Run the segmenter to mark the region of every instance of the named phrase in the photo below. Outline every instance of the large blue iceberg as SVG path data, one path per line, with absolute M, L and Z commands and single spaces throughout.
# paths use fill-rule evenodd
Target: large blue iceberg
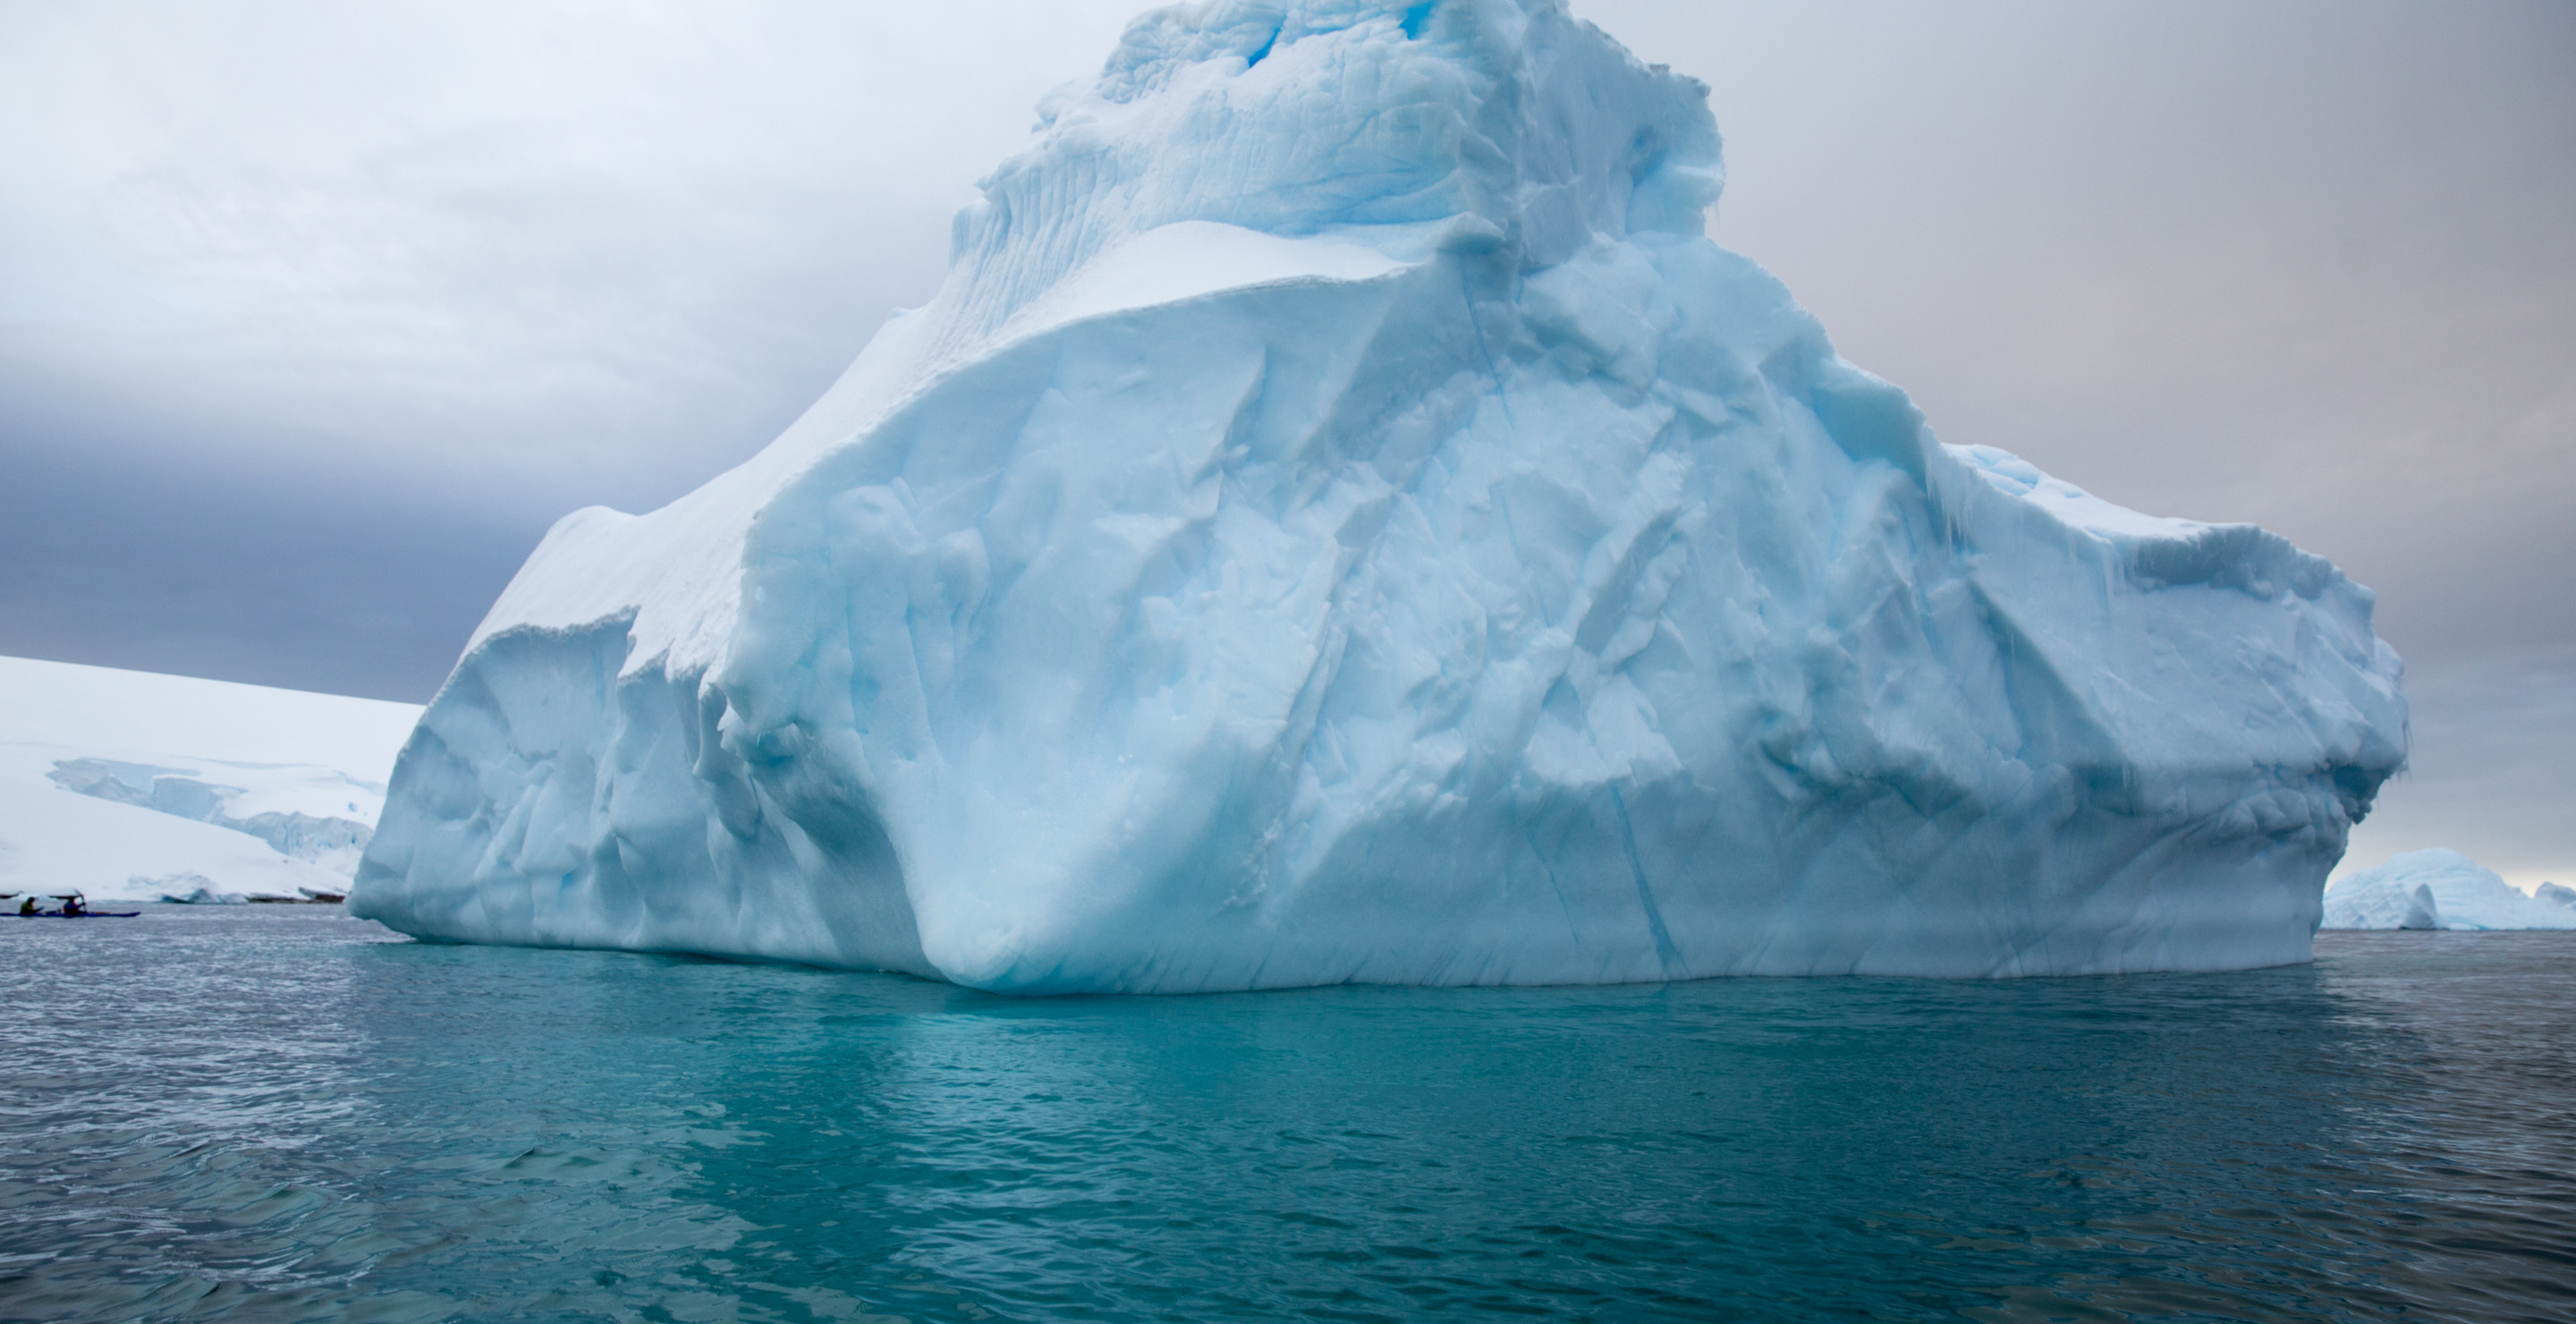
M 2325 876 L 2405 749 L 2398 658 L 2371 630 L 2371 594 L 2262 529 L 2148 517 L 2102 502 L 1998 450 L 1940 445 L 1903 392 L 1847 363 L 1774 277 L 1702 236 L 1723 175 L 1703 85 L 1638 60 L 1556 0 L 1225 0 L 1140 17 L 1097 79 L 1050 95 L 1034 139 L 956 220 L 950 273 L 934 301 L 891 322 L 830 391 L 759 457 L 649 516 L 585 509 L 558 524 L 495 606 L 404 752 L 351 909 L 427 939 L 685 951 L 916 973 L 996 990 L 1173 992 L 1335 983 L 1593 983 L 1739 974 L 2010 975 L 2250 967 L 2308 959 Z

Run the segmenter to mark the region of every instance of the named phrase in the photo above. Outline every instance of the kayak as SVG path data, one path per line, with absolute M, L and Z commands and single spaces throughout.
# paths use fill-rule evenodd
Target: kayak
M 60 912 L 39 912 L 32 914 L 26 914 L 10 911 L 0 913 L 19 918 L 126 918 L 137 917 L 143 912 L 104 912 L 88 911 L 75 915 L 66 915 Z

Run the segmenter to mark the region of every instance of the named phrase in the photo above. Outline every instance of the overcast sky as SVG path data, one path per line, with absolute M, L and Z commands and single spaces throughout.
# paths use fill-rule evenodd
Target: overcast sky
M 651 508 L 757 450 L 838 374 L 892 308 L 927 300 L 945 257 L 949 215 L 1026 135 L 1040 93 L 1097 67 L 1135 6 L 1126 1 L 395 3 L 0 0 L 0 652 L 416 700 L 432 692 L 483 610 L 552 519 L 586 503 Z M 2452 844 L 2521 881 L 2576 880 L 2576 5 L 2560 0 L 2025 0 L 1927 5 L 1886 0 L 1575 0 L 1636 52 L 1709 81 L 1731 168 L 1716 238 L 1770 265 L 1823 317 L 1846 356 L 1912 390 L 1946 439 L 2001 445 L 2111 499 L 2157 513 L 2265 523 L 2381 591 L 2381 630 L 2408 660 L 2416 761 L 2355 840 L 2355 861 Z

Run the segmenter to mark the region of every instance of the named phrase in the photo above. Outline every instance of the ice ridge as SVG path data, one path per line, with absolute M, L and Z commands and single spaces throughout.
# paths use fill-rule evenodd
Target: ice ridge
M 949 277 L 932 303 L 892 321 L 830 392 L 759 457 L 656 513 L 568 515 L 505 591 L 404 751 L 351 908 L 428 939 L 677 950 L 903 971 L 999 990 L 1180 992 L 1341 982 L 1583 983 L 1751 973 L 2001 975 L 2248 967 L 2307 959 L 2325 875 L 2405 748 L 2398 659 L 2372 632 L 2370 593 L 2269 532 L 2137 515 L 1990 448 L 1942 446 L 1903 392 L 1845 362 L 1775 278 L 1702 235 L 1724 175 L 1702 85 L 1637 59 L 1554 0 L 1309 0 L 1177 6 L 1138 18 L 1098 78 L 1049 95 L 1034 139 L 957 219 Z

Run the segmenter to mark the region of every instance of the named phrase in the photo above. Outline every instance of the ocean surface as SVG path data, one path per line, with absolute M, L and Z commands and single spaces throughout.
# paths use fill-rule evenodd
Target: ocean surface
M 1342 989 L 1168 999 L 1012 1001 L 907 979 L 637 955 L 415 945 L 330 908 L 151 909 L 138 920 L 0 926 L 10 1037 L 0 1064 L 0 1318 L 11 1320 L 1405 1320 L 2576 1320 L 2576 934 L 2325 934 L 2316 966 L 2247 974 L 2017 981 L 1771 980 L 1555 990 Z

